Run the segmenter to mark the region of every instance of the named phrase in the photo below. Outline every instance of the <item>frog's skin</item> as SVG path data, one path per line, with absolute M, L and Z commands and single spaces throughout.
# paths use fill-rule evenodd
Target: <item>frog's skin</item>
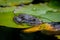
M 25 23 L 31 26 L 33 26 L 38 25 L 42 23 L 42 21 L 35 17 L 31 15 L 25 14 L 20 14 L 17 16 L 15 16 L 13 20 L 16 22 L 14 23 L 21 24 Z

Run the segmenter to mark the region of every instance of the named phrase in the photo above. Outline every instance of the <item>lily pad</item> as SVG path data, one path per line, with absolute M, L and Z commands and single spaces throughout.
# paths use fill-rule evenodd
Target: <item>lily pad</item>
M 24 4 L 32 2 L 34 0 L 0 0 L 0 5 L 7 6 L 12 6 L 21 4 L 26 3 Z
M 55 9 L 52 8 L 50 8 L 47 5 L 44 4 L 36 4 L 36 5 L 32 5 L 32 4 L 25 6 L 22 7 L 21 8 L 19 7 L 19 9 L 15 10 L 17 7 L 6 7 L 6 8 L 0 8 L 0 25 L 2 25 L 2 26 L 6 26 L 6 27 L 12 27 L 12 28 L 28 28 L 32 26 L 29 26 L 25 24 L 24 25 L 18 25 L 18 24 L 16 24 L 13 20 L 13 18 L 15 16 L 14 13 L 16 13 L 16 14 L 21 14 L 21 13 L 29 14 L 39 18 L 40 20 L 43 20 L 43 22 L 52 22 L 53 21 L 53 22 L 60 22 L 60 18 L 59 17 L 60 17 L 60 12 L 54 12 Z M 14 10 L 15 10 L 15 11 Z

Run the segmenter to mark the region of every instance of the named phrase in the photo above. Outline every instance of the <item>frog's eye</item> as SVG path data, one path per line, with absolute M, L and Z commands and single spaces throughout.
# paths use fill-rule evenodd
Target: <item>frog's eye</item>
M 31 20 L 34 21 L 36 21 L 36 19 Z

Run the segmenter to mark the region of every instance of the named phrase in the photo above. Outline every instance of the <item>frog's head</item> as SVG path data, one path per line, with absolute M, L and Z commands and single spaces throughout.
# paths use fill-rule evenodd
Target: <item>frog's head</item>
M 14 17 L 14 19 L 15 23 L 20 24 L 26 23 L 27 24 L 31 26 L 34 26 L 42 23 L 42 21 L 35 17 L 27 14 L 19 14 L 19 15 Z

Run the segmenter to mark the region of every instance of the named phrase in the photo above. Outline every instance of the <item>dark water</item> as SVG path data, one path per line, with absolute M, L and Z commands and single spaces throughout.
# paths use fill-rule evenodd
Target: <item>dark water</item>
M 28 33 L 24 33 L 20 31 L 24 29 L 22 29 L 10 28 L 4 26 L 0 26 L 0 40 L 59 40 L 55 37 L 53 36 L 55 35 L 47 35 L 40 32 Z

